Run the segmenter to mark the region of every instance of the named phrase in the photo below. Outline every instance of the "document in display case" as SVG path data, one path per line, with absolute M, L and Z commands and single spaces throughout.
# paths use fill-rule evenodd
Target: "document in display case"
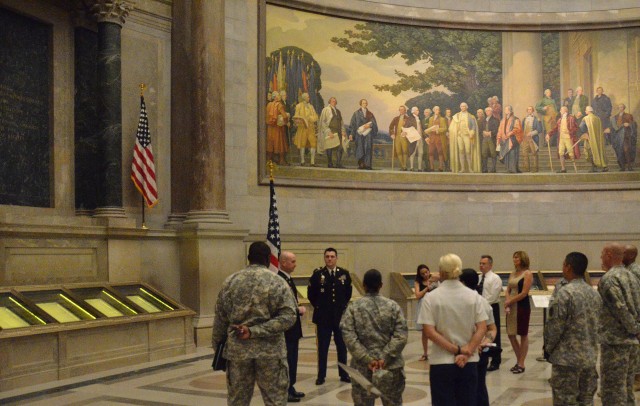
M 74 295 L 106 317 L 110 318 L 114 317 L 131 316 L 140 313 L 134 309 L 129 301 L 118 293 L 106 286 L 97 286 L 95 287 L 82 287 L 70 289 Z
M 36 304 L 35 305 L 59 323 L 67 323 L 85 320 L 94 320 L 98 317 L 93 314 L 68 292 L 62 289 L 54 290 L 37 290 L 21 293 L 26 297 Z
M 175 310 L 177 306 L 159 294 L 144 286 L 140 285 L 112 285 L 113 289 L 120 294 L 125 297 L 146 313 L 156 313 Z

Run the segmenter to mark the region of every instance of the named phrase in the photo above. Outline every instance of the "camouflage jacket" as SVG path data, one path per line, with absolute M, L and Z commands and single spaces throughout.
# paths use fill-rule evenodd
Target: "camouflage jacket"
M 631 264 L 626 268 L 631 272 L 632 276 L 633 275 L 637 278 L 640 283 L 640 265 L 637 263 L 635 262 Z
M 224 337 L 228 336 L 227 343 L 224 354 L 227 359 L 234 360 L 240 360 L 260 358 L 286 358 L 286 350 L 284 332 L 294 324 L 296 319 L 297 308 L 294 297 L 289 287 L 282 278 L 260 265 L 250 265 L 243 270 L 235 273 L 226 279 L 218 295 L 215 310 L 215 317 L 213 326 L 212 341 L 214 348 Z M 241 324 L 248 325 L 252 336 L 247 340 L 239 340 L 229 326 Z
M 639 314 L 640 308 L 640 282 L 622 265 L 613 267 L 603 275 L 598 285 L 598 291 L 602 299 L 603 309 L 600 320 L 600 338 L 603 343 L 614 345 L 639 343 L 636 337 L 640 332 Z
M 384 360 L 386 369 L 402 368 L 405 364 L 401 353 L 407 343 L 408 335 L 407 324 L 400 307 L 395 301 L 376 294 L 367 294 L 367 295 L 349 304 L 342 318 L 340 325 L 342 335 L 348 349 L 352 356 L 352 363 L 367 364 L 373 360 L 378 359 Z
M 602 306 L 602 302 L 597 292 L 581 278 L 580 278 L 563 285 L 561 289 L 554 291 L 554 300 L 550 301 L 549 315 L 544 329 L 545 349 L 550 355 L 550 363 L 557 365 L 583 367 L 595 367 L 598 349 L 598 324 Z

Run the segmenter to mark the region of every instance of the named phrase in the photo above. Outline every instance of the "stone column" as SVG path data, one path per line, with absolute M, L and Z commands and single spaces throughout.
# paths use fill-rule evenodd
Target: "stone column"
M 197 0 L 190 3 L 190 30 L 192 89 L 192 104 L 191 173 L 191 183 L 189 207 L 185 224 L 230 223 L 226 209 L 225 168 L 225 56 L 224 47 L 225 37 L 224 0 Z
M 133 7 L 131 1 L 121 0 L 95 0 L 91 9 L 98 23 L 98 51 L 97 70 L 98 92 L 97 108 L 98 124 L 97 128 L 100 145 L 101 160 L 98 205 L 95 211 L 95 217 L 125 217 L 122 193 L 122 135 L 121 112 L 121 29 L 130 11 Z
M 244 267 L 246 255 L 245 239 L 249 230 L 240 230 L 231 223 L 226 208 L 225 169 L 225 30 L 225 17 L 224 0 L 173 1 L 172 36 L 172 159 L 172 213 L 165 226 L 178 229 L 181 273 L 180 301 L 198 313 L 194 320 L 194 338 L 199 346 L 210 346 L 215 302 L 220 288 L 228 275 Z
M 522 119 L 526 114 L 527 106 L 536 104 L 543 96 L 542 53 L 542 42 L 540 33 L 518 32 L 503 32 L 502 37 L 503 81 L 503 106 L 512 105 L 516 116 Z

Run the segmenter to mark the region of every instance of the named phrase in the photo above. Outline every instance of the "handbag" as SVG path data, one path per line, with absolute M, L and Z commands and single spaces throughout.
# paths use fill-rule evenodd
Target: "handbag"
M 226 371 L 227 365 L 227 359 L 223 355 L 224 350 L 226 345 L 227 337 L 224 337 L 217 345 L 215 350 L 213 359 L 212 363 L 212 367 L 214 371 Z

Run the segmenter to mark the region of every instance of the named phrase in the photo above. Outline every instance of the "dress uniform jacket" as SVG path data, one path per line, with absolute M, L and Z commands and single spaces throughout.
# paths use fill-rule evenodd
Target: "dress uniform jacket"
M 308 298 L 314 308 L 314 312 L 312 321 L 317 325 L 322 325 L 327 326 L 339 324 L 341 317 L 347 306 L 352 296 L 352 285 L 349 271 L 343 268 L 336 267 L 335 275 L 331 277 L 331 272 L 325 267 L 315 269 L 309 281 L 308 290 Z
M 299 311 L 296 308 L 296 322 L 290 329 L 285 331 L 285 339 L 287 342 L 300 340 L 299 339 L 303 337 L 302 333 L 301 320 Z M 298 293 L 295 284 L 292 279 L 292 278 L 282 271 L 278 271 L 278 275 L 286 281 L 290 288 L 293 294 L 295 299 L 296 305 L 298 305 Z

